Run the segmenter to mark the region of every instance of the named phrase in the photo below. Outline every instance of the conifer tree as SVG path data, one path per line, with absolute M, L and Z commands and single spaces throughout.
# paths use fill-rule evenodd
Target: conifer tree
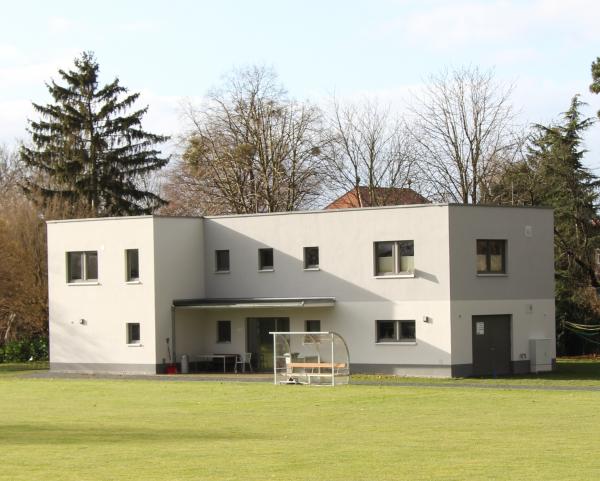
M 28 130 L 31 135 L 31 145 L 21 147 L 21 158 L 31 173 L 24 187 L 27 191 L 41 195 L 46 200 L 58 198 L 69 201 L 73 205 L 84 205 L 96 216 L 132 215 L 149 213 L 166 202 L 145 187 L 150 174 L 166 165 L 168 161 L 155 147 L 169 138 L 142 130 L 141 121 L 148 107 L 131 111 L 139 97 L 139 93 L 127 94 L 127 89 L 119 84 L 118 78 L 100 88 L 98 78 L 99 66 L 92 52 L 85 52 L 73 62 L 75 69 L 69 71 L 59 70 L 60 76 L 65 83 L 61 85 L 52 80 L 47 86 L 54 102 L 47 105 L 32 104 L 41 118 L 36 121 L 30 120 Z

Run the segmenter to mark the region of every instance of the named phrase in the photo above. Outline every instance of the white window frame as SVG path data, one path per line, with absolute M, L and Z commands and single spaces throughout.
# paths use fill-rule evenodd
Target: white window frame
M 408 319 L 379 319 L 375 321 L 375 340 L 376 344 L 391 344 L 396 345 L 403 344 L 412 345 L 416 344 L 417 338 L 416 333 L 416 329 L 417 325 L 416 320 Z M 388 339 L 384 340 L 380 340 L 379 335 L 379 322 L 385 322 L 394 323 L 394 339 L 390 340 Z M 415 331 L 415 335 L 414 338 L 401 338 L 401 323 L 413 323 Z
M 273 272 L 274 270 L 274 263 L 275 265 L 274 258 L 274 249 L 272 248 L 266 247 L 264 248 L 259 248 L 258 251 L 258 272 Z M 262 264 L 261 253 L 263 251 L 268 251 L 270 250 L 271 251 L 272 261 L 272 265 L 268 267 L 264 267 Z
M 303 248 L 303 267 L 305 271 L 315 271 L 320 270 L 320 251 L 318 246 L 308 246 Z M 308 258 L 307 253 L 308 249 L 316 249 L 317 252 L 318 262 L 315 266 L 315 264 L 308 264 Z
M 90 251 L 66 251 L 66 271 L 67 283 L 75 285 L 80 284 L 98 284 L 99 276 L 99 260 L 98 251 L 88 250 Z M 70 256 L 73 255 L 80 255 L 81 271 L 81 279 L 71 279 L 71 267 Z M 96 257 L 96 268 L 97 276 L 94 278 L 88 278 L 87 258 L 90 253 L 94 253 Z
M 126 283 L 135 284 L 140 283 L 140 262 L 139 249 L 135 248 L 125 249 L 125 267 L 126 271 L 125 276 Z M 131 251 L 137 251 L 137 263 L 138 277 L 131 277 L 130 264 L 130 258 L 129 256 Z
M 411 278 L 415 277 L 414 259 L 415 257 L 414 240 L 408 239 L 403 240 L 385 241 L 375 241 L 373 244 L 373 261 L 374 277 L 379 278 Z M 394 271 L 389 273 L 380 273 L 378 270 L 378 258 L 377 248 L 379 244 L 384 244 L 386 243 L 392 244 L 392 260 L 394 268 Z M 400 251 L 400 244 L 410 242 L 411 242 L 413 249 L 413 269 L 408 271 L 400 271 L 401 256 L 399 255 Z
M 141 325 L 139 322 L 135 322 L 129 323 L 130 322 L 126 323 L 126 342 L 128 346 L 141 346 Z M 138 339 L 132 341 L 131 336 L 130 326 L 134 326 L 132 325 L 137 325 L 138 327 Z

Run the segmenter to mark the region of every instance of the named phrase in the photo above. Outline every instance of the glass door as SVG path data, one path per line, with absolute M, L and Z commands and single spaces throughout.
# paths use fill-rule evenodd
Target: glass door
M 252 353 L 252 362 L 253 368 L 257 371 L 272 371 L 273 367 L 273 337 L 269 332 L 277 331 L 282 332 L 289 331 L 289 318 L 273 317 L 267 318 L 247 318 L 246 332 L 247 334 L 247 352 Z

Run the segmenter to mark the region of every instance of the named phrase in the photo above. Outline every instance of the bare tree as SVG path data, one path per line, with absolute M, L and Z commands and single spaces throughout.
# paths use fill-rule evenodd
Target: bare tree
M 414 147 L 405 125 L 391 114 L 389 107 L 382 107 L 378 102 L 366 100 L 358 103 L 341 104 L 334 98 L 326 132 L 327 140 L 323 152 L 328 180 L 332 188 L 332 195 L 337 196 L 355 188 L 359 206 L 365 205 L 360 186 L 366 186 L 370 205 L 385 205 L 389 191 L 382 187 L 408 188 L 416 181 L 414 176 L 415 156 Z
M 290 100 L 273 71 L 260 67 L 252 67 L 232 73 L 226 78 L 224 87 L 210 93 L 206 102 L 199 110 L 188 104 L 185 113 L 192 127 L 184 140 L 185 145 L 181 161 L 171 173 L 170 180 L 165 187 L 165 194 L 183 191 L 182 186 L 191 187 L 187 194 L 199 199 L 195 204 L 203 211 L 191 213 L 242 213 L 288 211 L 308 206 L 319 196 L 321 176 L 318 169 L 320 112 L 315 106 Z M 185 212 L 190 203 L 189 198 L 177 208 Z
M 419 147 L 421 172 L 438 200 L 474 204 L 486 201 L 487 184 L 495 177 L 502 166 L 511 161 L 519 151 L 519 139 L 514 132 L 515 115 L 509 100 L 512 89 L 496 82 L 492 71 L 483 71 L 475 67 L 468 67 L 444 72 L 430 78 L 424 92 L 410 108 L 415 117 L 411 128 L 412 134 Z

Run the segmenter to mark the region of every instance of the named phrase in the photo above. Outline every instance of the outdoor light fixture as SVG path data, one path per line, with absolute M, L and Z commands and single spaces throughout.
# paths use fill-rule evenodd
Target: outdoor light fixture
M 428 323 L 432 323 L 432 318 L 429 317 L 425 315 L 424 317 L 423 315 L 423 322 Z
M 82 319 L 79 320 L 79 324 L 82 325 L 87 325 L 87 321 L 86 320 L 82 318 Z

